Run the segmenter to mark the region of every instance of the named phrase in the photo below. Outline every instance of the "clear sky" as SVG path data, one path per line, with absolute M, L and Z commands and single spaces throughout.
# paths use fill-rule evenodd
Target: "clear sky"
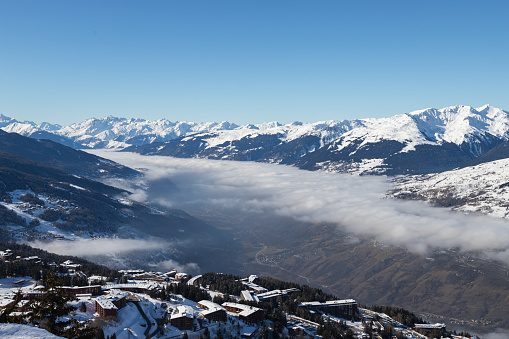
M 113 116 L 196 121 L 230 121 L 240 124 L 279 120 L 283 123 L 390 116 L 428 107 L 440 108 L 460 104 L 477 107 L 487 103 L 509 110 L 509 1 L 428 0 L 424 1 L 256 0 L 64 1 L 63 0 L 0 1 L 0 113 L 20 120 L 47 121 L 64 125 L 93 117 Z

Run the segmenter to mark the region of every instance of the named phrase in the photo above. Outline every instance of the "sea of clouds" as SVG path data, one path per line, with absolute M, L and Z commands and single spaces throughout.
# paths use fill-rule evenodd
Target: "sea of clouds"
M 107 182 L 132 192 L 130 198 L 137 201 L 156 203 L 163 206 L 191 211 L 203 208 L 230 208 L 232 212 L 269 213 L 307 222 L 324 222 L 337 224 L 341 229 L 356 236 L 373 238 L 381 242 L 403 247 L 415 253 L 425 254 L 431 249 L 458 249 L 462 251 L 480 251 L 509 264 L 509 224 L 504 220 L 491 217 L 466 215 L 443 208 L 437 208 L 423 202 L 394 200 L 386 197 L 386 192 L 392 187 L 390 181 L 384 177 L 305 171 L 294 167 L 270 164 L 199 159 L 185 159 L 157 156 L 143 156 L 131 153 L 95 150 L 93 153 L 133 168 L 143 168 L 144 176 L 131 181 L 115 180 Z

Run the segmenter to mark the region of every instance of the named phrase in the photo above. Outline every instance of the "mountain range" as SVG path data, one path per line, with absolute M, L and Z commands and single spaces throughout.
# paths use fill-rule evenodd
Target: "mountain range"
M 108 117 L 100 119 L 94 118 L 65 127 L 48 123 L 22 122 L 0 115 L 0 128 L 8 132 L 14 132 L 37 139 L 48 139 L 76 148 L 113 148 L 136 152 L 146 155 L 164 155 L 178 157 L 197 157 L 228 160 L 255 161 L 294 165 L 304 169 L 363 174 L 378 174 L 389 175 L 434 173 L 468 165 L 476 161 L 480 163 L 491 160 L 483 158 L 489 151 L 509 140 L 509 112 L 487 105 L 477 108 L 459 105 L 439 109 L 429 108 L 386 118 L 346 120 L 341 121 L 335 120 L 312 123 L 296 122 L 284 125 L 276 122 L 241 126 L 226 122 L 216 123 L 172 122 L 162 119 L 156 121 Z
M 283 222 L 268 215 L 263 219 L 246 216 L 236 219 L 228 215 L 222 216 L 223 224 L 214 222 L 212 217 L 221 211 L 205 211 L 196 218 L 183 211 L 157 208 L 125 199 L 127 191 L 106 185 L 106 178 L 136 178 L 144 173 L 80 150 L 91 148 L 111 148 L 151 155 L 253 161 L 292 165 L 305 169 L 362 174 L 400 175 L 392 177 L 395 187 L 389 194 L 397 198 L 425 200 L 465 212 L 488 213 L 498 217 L 507 217 L 509 213 L 506 200 L 509 177 L 504 174 L 509 162 L 509 112 L 488 105 L 477 108 L 462 106 L 422 110 L 387 118 L 283 124 L 277 122 L 240 126 L 229 123 L 198 123 L 115 118 L 91 119 L 65 127 L 46 123 L 21 122 L 0 115 L 0 237 L 10 237 L 23 241 L 36 239 L 73 241 L 101 237 L 149 240 L 155 238 L 165 243 L 162 250 L 137 251 L 131 257 L 93 258 L 114 268 L 120 259 L 139 266 L 174 260 L 185 263 L 198 262 L 201 270 L 220 270 L 237 272 L 247 269 L 280 277 L 289 276 L 304 283 L 316 285 L 345 296 L 354 295 L 363 301 L 398 305 L 443 316 L 447 315 L 467 319 L 478 318 L 493 326 L 506 326 L 507 300 L 503 296 L 509 281 L 506 266 L 487 260 L 480 254 L 462 253 L 455 250 L 432 253 L 425 258 L 395 247 L 352 238 L 330 225 L 299 223 L 292 219 Z

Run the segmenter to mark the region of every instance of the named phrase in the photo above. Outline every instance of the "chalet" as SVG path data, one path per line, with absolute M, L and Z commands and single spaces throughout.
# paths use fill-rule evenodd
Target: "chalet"
M 259 322 L 264 320 L 264 314 L 263 309 L 258 308 L 242 304 L 226 302 L 221 305 L 228 311 L 234 313 L 239 316 L 239 318 L 245 321 L 250 322 Z
M 188 306 L 182 305 L 177 307 L 176 311 L 172 314 L 170 318 L 170 322 L 171 326 L 177 327 L 181 330 L 192 330 L 194 325 L 194 312 L 192 308 Z
M 96 311 L 101 317 L 106 318 L 112 317 L 116 318 L 118 315 L 118 310 L 126 306 L 126 298 L 128 293 L 119 290 L 111 289 L 108 294 L 98 297 L 95 301 Z
M 7 308 L 15 303 L 15 300 L 11 299 L 0 299 L 0 310 L 2 310 Z
M 338 300 L 322 302 L 304 302 L 298 306 L 306 309 L 325 313 L 337 317 L 349 320 L 357 321 L 361 319 L 361 315 L 357 305 L 356 301 L 352 299 L 348 299 L 344 300 Z
M 198 306 L 203 309 L 205 310 L 201 312 L 200 311 L 199 317 L 200 316 L 212 321 L 218 321 L 225 322 L 227 318 L 226 310 L 224 308 L 217 304 L 207 300 L 203 300 L 199 302 L 198 301 Z
M 14 311 L 19 312 L 25 312 L 29 310 L 28 308 L 30 301 L 28 300 L 19 300 L 16 304 L 16 301 L 12 299 L 0 299 L 0 310 L 2 310 L 12 306 L 14 306 Z
M 29 305 L 30 301 L 28 300 L 19 300 L 15 307 L 15 310 L 18 312 L 27 312 L 29 309 Z

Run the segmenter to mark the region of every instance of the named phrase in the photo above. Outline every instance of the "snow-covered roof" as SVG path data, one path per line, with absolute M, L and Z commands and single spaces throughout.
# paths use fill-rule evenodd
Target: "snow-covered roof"
M 125 297 L 129 295 L 129 293 L 122 291 L 118 289 L 111 289 L 107 295 L 105 296 L 110 299 L 115 299 L 117 300 Z
M 91 288 L 98 288 L 102 286 L 100 285 L 89 285 L 87 286 L 62 286 L 58 287 L 58 289 L 75 290 L 79 291 L 79 290 Z
M 200 312 L 200 315 L 206 315 L 219 311 L 225 311 L 225 309 L 221 306 L 220 305 L 208 300 L 203 300 L 197 303 L 202 306 L 207 310 Z
M 187 285 L 194 285 L 194 282 L 200 278 L 202 277 L 202 275 L 198 275 L 190 279 L 187 283 Z
M 114 305 L 111 299 L 110 299 L 106 296 L 101 296 L 95 299 L 98 304 L 104 309 L 118 309 L 117 306 Z
M 170 319 L 174 319 L 184 317 L 193 318 L 194 316 L 194 309 L 191 307 L 187 305 L 181 305 L 177 307 L 176 312 L 171 315 Z
M 278 296 L 287 295 L 288 293 L 297 292 L 300 290 L 296 288 L 289 288 L 291 289 L 279 290 L 279 289 L 266 292 L 265 293 L 257 294 L 254 297 L 256 301 L 261 300 L 273 298 Z
M 137 269 L 133 270 L 120 270 L 119 273 L 128 274 L 135 274 L 144 273 L 145 271 L 141 269 Z
M 241 290 L 241 296 L 244 300 L 249 301 L 255 301 L 255 300 L 251 294 L 251 292 L 247 290 L 243 290 L 242 292 Z M 256 301 L 258 301 L 257 299 Z
M 316 301 L 310 302 L 303 302 L 298 306 L 326 306 L 339 305 L 356 304 L 356 301 L 353 299 L 347 299 L 343 300 L 339 300 L 327 301 L 323 303 L 321 302 Z
M 243 304 L 234 303 L 230 302 L 226 302 L 221 305 L 224 307 L 229 307 L 241 310 L 241 312 L 239 314 L 243 316 L 248 316 L 258 311 L 262 310 L 262 309 Z
M 11 304 L 11 303 L 15 301 L 12 299 L 0 299 L 0 307 L 2 307 L 2 308 L 7 306 Z
M 135 288 L 147 289 L 148 290 L 155 288 L 159 286 L 160 285 L 154 282 L 152 282 L 140 281 L 135 283 L 117 284 L 109 284 L 101 286 L 102 290 L 118 289 Z
M 269 290 L 265 288 L 251 282 L 242 282 L 244 285 L 256 291 L 256 292 L 263 293 L 268 291 Z

